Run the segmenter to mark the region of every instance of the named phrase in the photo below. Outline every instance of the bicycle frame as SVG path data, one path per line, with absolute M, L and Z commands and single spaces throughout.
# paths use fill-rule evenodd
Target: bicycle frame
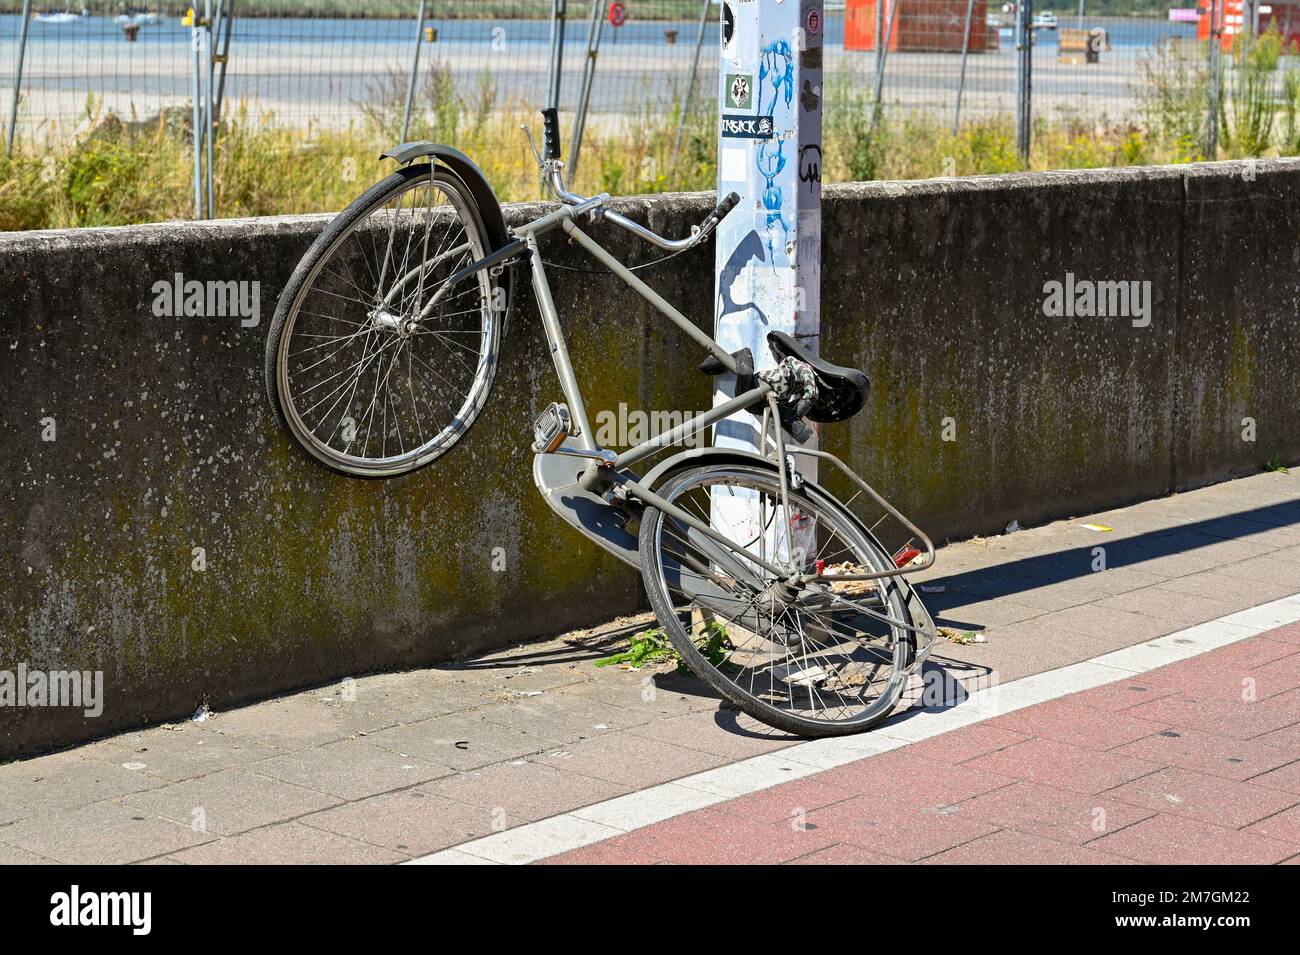
M 319 462 L 343 474 L 366 478 L 408 473 L 444 454 L 478 419 L 496 374 L 519 271 L 526 264 L 565 406 L 549 406 L 536 424 L 530 465 L 535 486 L 554 516 L 643 577 L 650 604 L 665 633 L 694 670 L 741 710 L 775 726 L 819 736 L 865 728 L 890 714 L 934 647 L 938 630 L 906 575 L 935 562 L 932 542 L 833 454 L 798 444 L 811 433 L 795 417 L 800 411 L 815 421 L 837 421 L 862 408 L 869 384 L 862 373 L 828 364 L 787 335 L 767 336 L 781 370 L 757 374 L 750 346 L 730 353 L 588 233 L 588 223 L 613 225 L 666 252 L 685 251 L 703 243 L 742 199 L 731 191 L 686 236 L 668 238 L 619 213 L 607 194 L 587 198 L 566 191 L 554 109 L 547 109 L 545 158 L 536 155 L 543 183 L 559 202 L 532 221 L 508 229 L 500 205 L 475 165 L 453 150 L 428 143 L 406 144 L 389 153 L 406 167 L 362 194 L 312 247 L 281 297 L 266 348 L 266 386 L 280 424 Z M 709 356 L 699 370 L 711 377 L 731 373 L 737 394 L 623 451 L 600 446 L 572 359 L 542 255 L 543 237 L 558 232 L 630 289 Z M 374 293 L 358 284 L 350 256 L 333 275 L 356 290 L 322 281 L 319 293 L 343 299 L 311 312 L 304 303 L 326 264 L 357 233 L 365 284 L 379 275 Z M 742 412 L 758 431 L 758 447 L 680 446 Z M 354 452 L 357 433 L 346 424 L 362 374 L 375 378 L 359 396 L 365 439 Z M 910 536 L 900 551 L 891 531 L 887 547 L 876 529 L 892 516 Z M 748 682 L 727 679 L 727 661 L 751 673 Z M 441 358 L 420 359 L 415 346 L 437 344 Z M 310 425 L 299 410 L 310 412 L 330 399 L 334 402 Z M 406 221 L 401 197 L 424 187 L 427 201 L 414 194 Z M 417 387 L 438 428 L 427 432 Z M 823 464 L 834 485 L 818 484 L 816 467 Z M 320 319 L 296 328 L 299 311 Z M 451 351 L 457 345 L 476 354 L 475 362 Z M 406 420 L 420 440 L 408 448 Z M 381 438 L 377 457 L 369 452 L 374 434 Z M 295 337 L 319 339 L 294 350 Z M 837 467 L 858 487 L 845 488 Z
M 554 453 L 589 459 L 611 468 L 616 474 L 669 446 L 677 444 L 736 413 L 764 405 L 764 454 L 766 450 L 768 417 L 774 423 L 775 455 L 785 512 L 789 515 L 789 476 L 786 449 L 775 411 L 773 387 L 760 379 L 750 389 L 696 417 L 616 455 L 596 445 L 540 252 L 539 237 L 557 229 L 561 230 L 733 374 L 739 371 L 736 359 L 581 229 L 574 220 L 584 214 L 596 219 L 607 218 L 635 233 L 656 240 L 655 234 L 604 209 L 610 198 L 604 194 L 574 202 L 512 230 L 515 238 L 492 253 L 450 275 L 442 287 L 444 291 L 483 270 L 526 256 L 542 323 L 563 394 L 576 430 L 577 449 L 561 448 Z M 826 576 L 814 573 L 797 575 L 797 582 L 868 580 L 895 577 L 931 566 L 935 551 L 929 538 L 837 458 L 827 452 L 794 446 L 790 453 L 822 458 L 837 466 L 923 543 L 925 561 L 916 565 L 864 574 Z M 791 578 L 789 569 L 778 566 L 747 549 L 740 550 L 714 528 L 654 493 L 637 479 L 619 480 L 628 495 L 656 508 L 780 578 Z M 891 620 L 897 625 L 920 632 L 919 628 Z

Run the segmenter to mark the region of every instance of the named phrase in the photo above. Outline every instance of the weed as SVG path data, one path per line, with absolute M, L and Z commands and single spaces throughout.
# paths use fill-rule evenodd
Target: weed
M 638 633 L 632 637 L 627 650 L 596 660 L 594 665 L 600 667 L 625 664 L 632 667 L 638 667 L 650 663 L 678 658 L 677 652 L 668 642 L 663 630 L 659 628 L 653 628 Z
M 662 628 L 652 628 L 635 634 L 631 639 L 628 649 L 594 661 L 595 666 L 625 665 L 637 667 L 659 662 L 676 661 L 676 671 L 681 674 L 691 673 L 687 663 L 669 642 Z M 728 663 L 727 658 L 735 648 L 724 625 L 716 621 L 705 623 L 703 634 L 693 640 L 698 651 L 716 668 L 724 670 L 736 670 L 740 669 Z
M 711 620 L 705 626 L 705 635 L 694 640 L 695 646 L 710 664 L 717 669 L 728 671 L 739 671 L 740 668 L 729 662 L 728 657 L 735 647 L 725 626 L 717 621 Z M 687 670 L 683 661 L 679 661 L 678 667 L 679 673 Z

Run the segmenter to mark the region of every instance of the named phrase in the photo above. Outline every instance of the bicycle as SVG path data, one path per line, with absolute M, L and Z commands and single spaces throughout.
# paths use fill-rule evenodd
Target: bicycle
M 400 168 L 364 193 L 333 220 L 304 256 L 282 294 L 267 338 L 265 375 L 270 400 L 278 422 L 313 460 L 347 476 L 374 478 L 410 473 L 443 455 L 470 430 L 488 398 L 514 294 L 515 266 L 527 266 L 564 400 L 545 408 L 535 426 L 533 480 L 552 508 L 574 528 L 641 572 L 653 614 L 684 662 L 728 701 L 763 723 L 807 737 L 859 732 L 888 716 L 935 643 L 935 625 L 904 575 L 934 563 L 932 542 L 836 456 L 799 443 L 811 435 L 804 419 L 824 423 L 846 420 L 863 408 L 869 383 L 862 371 L 832 365 L 780 331 L 767 336 L 777 369 L 758 372 L 748 348 L 729 354 L 579 227 L 579 221 L 612 224 L 671 254 L 703 243 L 740 199 L 732 192 L 687 237 L 668 239 L 609 208 L 610 197 L 574 195 L 565 185 L 555 110 L 544 110 L 544 153 L 524 127 L 544 184 L 559 203 L 558 209 L 508 231 L 492 188 L 471 160 L 449 146 L 407 142 L 386 153 Z M 559 229 L 707 352 L 702 372 L 736 376 L 735 398 L 621 453 L 597 446 L 552 298 L 538 239 Z M 892 554 L 849 506 L 795 467 L 800 458 L 831 464 L 864 493 L 912 534 L 905 549 Z M 678 451 L 640 476 L 633 467 L 743 410 L 762 415 L 758 452 L 712 447 Z

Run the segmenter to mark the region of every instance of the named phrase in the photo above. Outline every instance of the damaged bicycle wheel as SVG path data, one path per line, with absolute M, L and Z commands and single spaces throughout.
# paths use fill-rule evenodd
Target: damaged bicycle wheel
M 841 565 L 871 574 L 895 567 L 888 553 L 839 502 L 809 485 L 790 490 L 788 518 L 776 470 L 736 464 L 692 469 L 673 476 L 656 493 L 724 537 L 725 546 L 679 518 L 649 506 L 642 515 L 639 545 L 647 594 L 661 626 L 691 669 L 741 710 L 768 725 L 803 736 L 835 736 L 861 731 L 890 714 L 906 683 L 916 644 L 902 587 L 893 579 L 834 582 L 833 577 L 791 587 L 790 576 Z M 746 554 L 787 571 L 779 577 Z
M 312 458 L 341 473 L 361 477 L 388 477 L 412 471 L 438 458 L 469 430 L 486 402 L 497 367 L 506 298 L 499 278 L 486 268 L 452 286 L 447 278 L 491 251 L 486 229 L 470 189 L 455 175 L 431 162 L 404 167 L 369 189 L 331 222 L 301 261 L 281 297 L 267 340 L 265 374 L 267 389 L 279 422 Z

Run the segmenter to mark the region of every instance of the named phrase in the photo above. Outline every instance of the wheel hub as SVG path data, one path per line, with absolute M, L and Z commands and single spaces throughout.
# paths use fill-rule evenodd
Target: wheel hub
M 369 312 L 369 319 L 372 326 L 377 330 L 396 335 L 401 338 L 408 338 L 413 332 L 417 323 L 385 308 L 381 307 Z
M 788 647 L 800 646 L 803 641 L 803 620 L 805 612 L 824 609 L 830 602 L 825 593 L 800 586 L 794 575 L 785 579 L 772 581 L 757 598 L 756 602 L 773 622 L 771 639 Z

